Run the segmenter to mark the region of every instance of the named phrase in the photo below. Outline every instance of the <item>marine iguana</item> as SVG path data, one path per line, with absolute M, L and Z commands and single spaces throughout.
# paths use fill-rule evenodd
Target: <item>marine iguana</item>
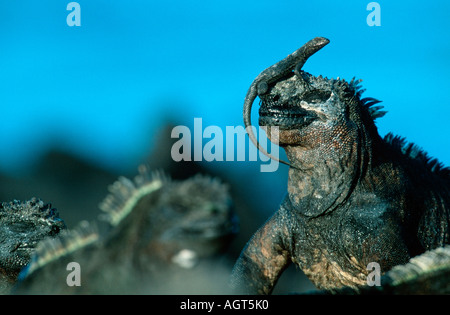
M 269 139 L 279 139 L 279 145 L 285 149 L 290 164 L 287 194 L 279 209 L 253 236 L 243 250 L 234 267 L 230 282 L 237 293 L 270 294 L 284 269 L 292 262 L 298 265 L 314 284 L 320 289 L 352 288 L 365 283 L 369 271 L 365 269 L 370 262 L 378 262 L 383 273 L 398 265 L 406 264 L 411 258 L 424 252 L 450 243 L 449 213 L 450 207 L 449 185 L 450 170 L 415 146 L 390 133 L 382 139 L 379 135 L 374 121 L 385 114 L 375 98 L 360 98 L 363 91 L 358 80 L 329 79 L 321 76 L 316 77 L 300 69 L 308 58 L 329 43 L 328 39 L 318 37 L 308 42 L 294 53 L 262 72 L 251 85 L 244 102 L 244 122 L 250 138 L 259 147 L 251 130 L 250 112 L 257 95 L 261 101 L 259 124 L 268 127 Z M 271 134 L 270 126 L 278 126 L 279 133 Z
M 47 237 L 54 237 L 66 228 L 64 221 L 59 216 L 57 209 L 53 208 L 51 204 L 45 204 L 42 200 L 33 197 L 29 200 L 23 202 L 18 200 L 0 203 L 0 294 L 7 293 L 15 282 L 20 271 L 24 266 L 28 264 L 33 253 L 39 241 Z
M 208 269 L 217 271 L 220 266 L 216 256 L 226 248 L 237 230 L 237 220 L 234 214 L 227 185 L 216 178 L 198 174 L 186 180 L 180 181 L 172 180 L 162 172 L 150 172 L 147 166 L 142 165 L 134 180 L 122 177 L 109 187 L 110 193 L 99 206 L 103 213 L 96 222 L 82 221 L 79 226 L 72 230 L 68 230 L 56 238 L 46 240 L 40 243 L 30 263 L 22 272 L 13 293 L 21 294 L 156 294 L 178 292 L 181 283 L 185 293 L 195 289 L 187 282 L 196 278 L 199 272 Z M 68 286 L 66 279 L 71 271 L 65 270 L 70 262 L 77 262 L 80 266 L 81 286 Z M 208 259 L 215 260 L 216 266 L 212 267 L 207 262 L 202 265 L 203 269 L 197 271 L 199 265 Z M 215 278 L 210 273 L 202 280 Z

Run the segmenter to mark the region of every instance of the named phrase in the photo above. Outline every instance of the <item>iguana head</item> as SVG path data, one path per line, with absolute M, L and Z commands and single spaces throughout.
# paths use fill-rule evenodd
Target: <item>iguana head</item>
M 36 246 L 38 242 L 49 236 L 56 236 L 65 226 L 64 222 L 59 218 L 57 210 L 52 208 L 51 204 L 44 204 L 43 200 L 33 198 L 24 202 L 15 200 L 11 202 L 6 202 L 0 203 L 0 278 L 10 282 L 14 282 L 18 274 L 23 267 L 29 263 L 31 254 L 35 251 Z
M 261 101 L 259 124 L 263 126 L 275 126 L 279 128 L 278 138 L 279 144 L 285 148 L 292 165 L 298 167 L 299 155 L 305 150 L 314 151 L 324 157 L 328 154 L 336 155 L 337 151 L 344 150 L 349 151 L 351 146 L 361 138 L 360 129 L 374 129 L 373 119 L 382 116 L 385 112 L 379 110 L 381 106 L 371 107 L 380 102 L 372 98 L 360 99 L 363 90 L 359 87 L 360 80 L 353 79 L 349 82 L 341 79 L 328 79 L 321 76 L 316 77 L 300 69 L 310 56 L 330 42 L 323 38 L 315 38 L 307 43 L 294 53 L 302 50 L 301 59 L 292 59 L 291 55 L 261 73 L 270 72 L 270 78 L 256 84 L 263 87 L 258 89 L 258 95 Z M 249 114 L 244 109 L 244 121 L 248 121 L 245 114 Z M 269 127 L 269 138 L 271 136 Z
M 279 126 L 279 144 L 286 148 L 288 154 L 292 151 L 298 152 L 306 150 L 320 152 L 324 157 L 331 153 L 334 157 L 337 153 L 344 154 L 350 151 L 352 146 L 360 140 L 362 130 L 369 130 L 374 128 L 373 119 L 384 114 L 379 107 L 369 107 L 379 102 L 374 99 L 360 99 L 361 90 L 358 84 L 360 80 L 353 80 L 349 82 L 339 79 L 328 79 L 321 76 L 315 77 L 301 70 L 298 76 L 293 74 L 273 85 L 268 93 L 260 96 L 261 102 L 259 122 L 261 126 Z
M 237 223 L 232 206 L 228 186 L 217 179 L 206 176 L 198 175 L 183 181 L 172 180 L 162 172 L 150 172 L 147 166 L 143 165 L 139 168 L 139 175 L 133 180 L 122 177 L 110 187 L 111 194 L 107 196 L 99 207 L 108 214 L 104 217 L 113 227 L 121 242 L 126 242 L 126 247 L 134 250 L 132 255 L 136 256 L 141 265 L 150 265 L 156 261 L 162 261 L 168 266 L 173 264 L 188 268 L 192 267 L 195 261 L 202 257 L 209 257 L 221 251 L 227 246 L 237 230 Z
M 372 106 L 380 102 L 372 98 L 360 99 L 363 90 L 359 87 L 360 80 L 353 79 L 349 82 L 341 79 L 328 79 L 321 76 L 316 77 L 301 69 L 307 59 L 330 42 L 323 38 L 315 38 L 281 61 L 265 70 L 254 82 L 251 86 L 258 86 L 257 93 L 261 101 L 259 124 L 266 127 L 277 126 L 278 128 L 268 128 L 268 137 L 284 148 L 291 166 L 288 190 L 292 204 L 308 215 L 318 215 L 334 207 L 345 200 L 353 185 L 363 171 L 364 167 L 371 155 L 372 142 L 379 138 L 374 122 L 375 118 L 383 116 L 385 112 L 380 110 L 382 106 Z M 249 115 L 248 110 L 251 98 L 247 98 L 244 107 L 244 121 L 247 125 Z M 291 58 L 299 51 L 301 58 Z
M 200 257 L 211 256 L 227 246 L 237 230 L 237 222 L 232 207 L 228 186 L 218 179 L 198 174 L 192 178 L 182 181 L 172 181 L 167 190 L 162 194 L 160 204 L 162 215 L 164 215 L 166 223 L 164 229 L 160 229 L 161 233 L 158 238 L 162 243 L 166 243 L 177 248 L 177 252 L 184 249 L 190 250 Z

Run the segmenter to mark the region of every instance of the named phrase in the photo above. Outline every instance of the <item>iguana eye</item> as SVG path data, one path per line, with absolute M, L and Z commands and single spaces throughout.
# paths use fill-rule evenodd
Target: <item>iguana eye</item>
M 326 102 L 330 97 L 331 96 L 331 92 L 322 90 L 312 90 L 314 91 L 309 91 L 304 94 L 302 98 L 302 100 L 310 104 L 317 104 Z

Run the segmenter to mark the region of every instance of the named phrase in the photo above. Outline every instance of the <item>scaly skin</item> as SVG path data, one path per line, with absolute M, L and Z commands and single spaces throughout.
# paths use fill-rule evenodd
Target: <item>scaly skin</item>
M 24 202 L 16 200 L 9 202 L 0 203 L 0 293 L 7 293 L 17 279 L 17 277 L 22 268 L 29 263 L 31 257 L 38 243 L 47 237 L 54 237 L 60 233 L 66 227 L 63 221 L 59 218 L 57 210 L 52 208 L 51 204 L 44 204 L 44 202 L 36 198 L 33 198 Z
M 379 263 L 383 273 L 395 266 L 407 263 L 410 258 L 434 248 L 450 243 L 449 218 L 450 201 L 449 190 L 449 171 L 435 160 L 431 160 L 414 145 L 406 145 L 403 140 L 390 134 L 383 139 L 378 134 L 374 119 L 384 115 L 374 98 L 360 99 L 362 91 L 358 85 L 360 81 L 349 82 L 313 76 L 297 68 L 295 73 L 291 73 L 268 85 L 267 93 L 261 95 L 260 125 L 279 127 L 278 138 L 292 166 L 289 170 L 288 192 L 278 211 L 255 233 L 242 252 L 234 267 L 231 283 L 237 293 L 270 294 L 284 269 L 292 262 L 298 265 L 319 289 L 334 289 L 344 287 L 354 287 L 364 284 L 368 273 L 367 266 L 371 261 Z

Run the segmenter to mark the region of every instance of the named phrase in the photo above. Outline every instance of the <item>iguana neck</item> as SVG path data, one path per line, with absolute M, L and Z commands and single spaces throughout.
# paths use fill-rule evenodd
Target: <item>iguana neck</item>
M 373 147 L 371 138 L 365 129 L 357 129 L 353 131 L 347 131 L 345 135 L 346 139 L 333 138 L 323 144 L 314 147 L 286 146 L 285 148 L 288 158 L 295 167 L 291 167 L 289 171 L 288 188 L 288 194 L 291 202 L 295 209 L 302 214 L 311 217 L 315 217 L 332 211 L 337 207 L 345 203 L 358 184 L 367 173 L 371 163 Z

